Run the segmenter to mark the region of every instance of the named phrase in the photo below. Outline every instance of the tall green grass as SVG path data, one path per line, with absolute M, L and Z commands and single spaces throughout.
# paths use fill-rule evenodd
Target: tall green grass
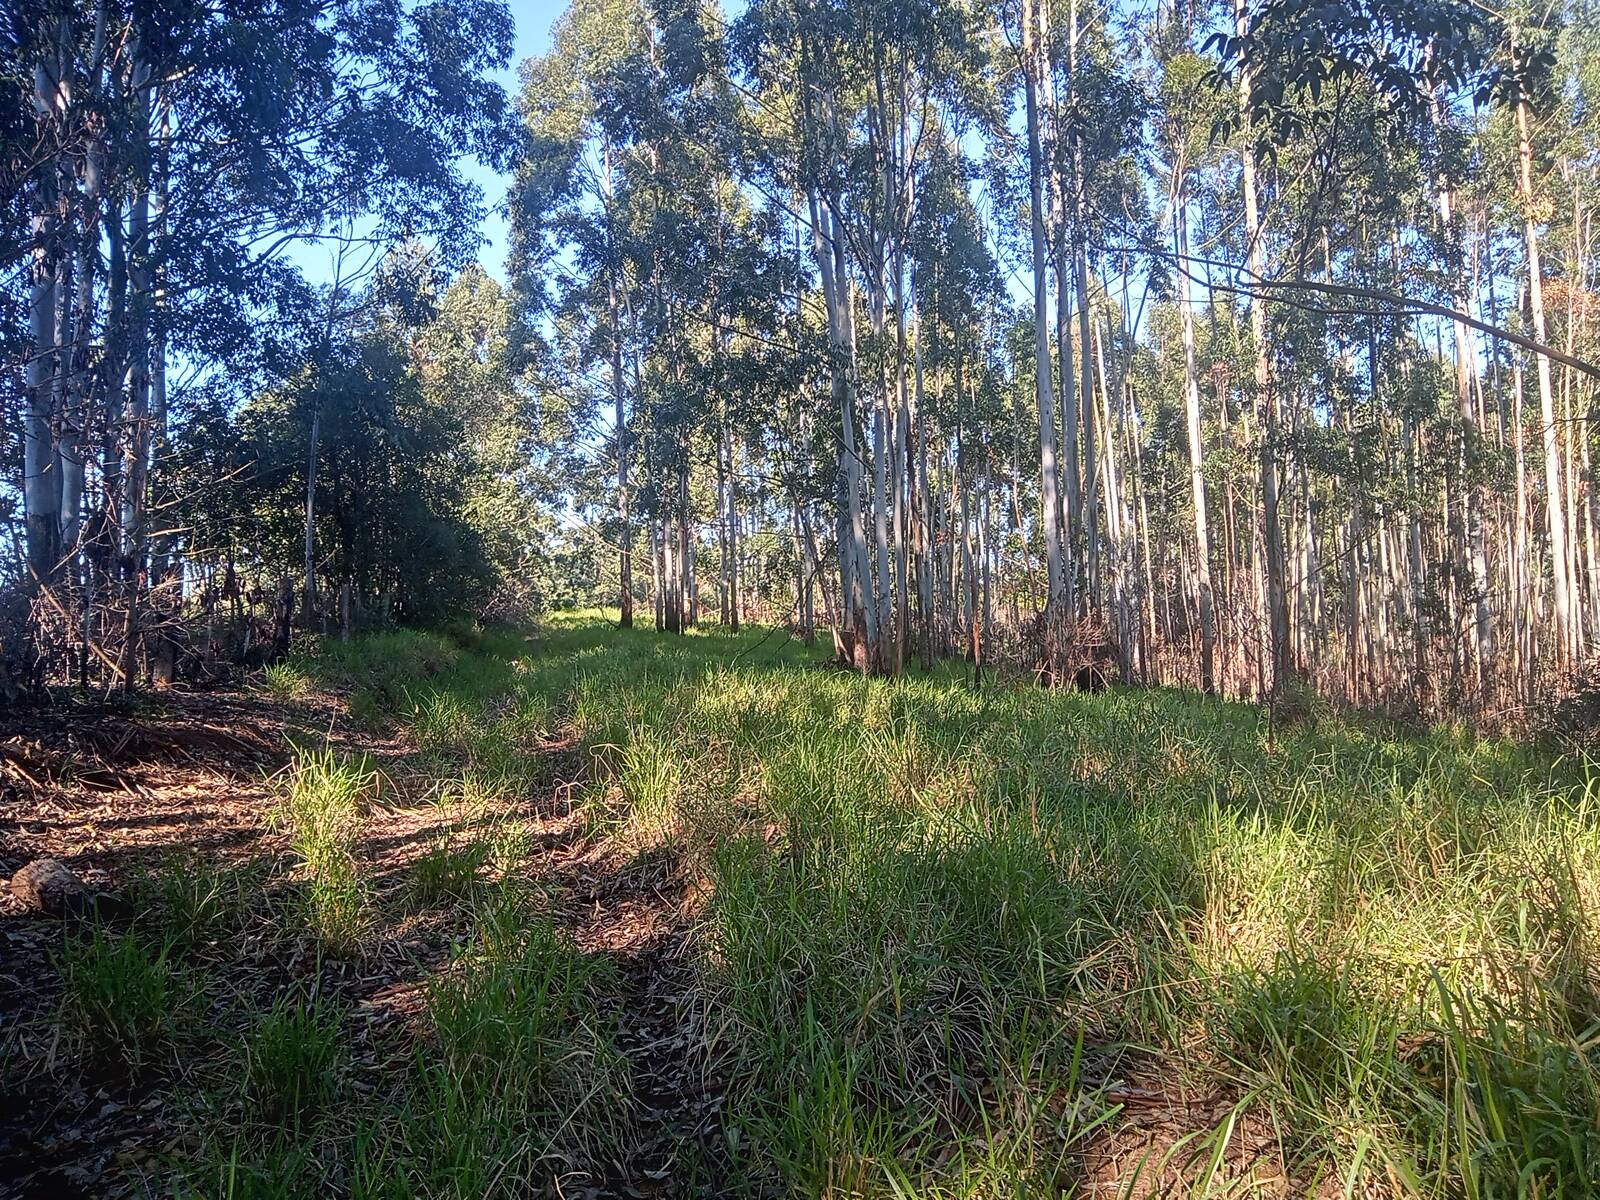
M 288 775 L 282 803 L 275 814 L 276 821 L 289 834 L 291 847 L 304 865 L 303 913 L 308 927 L 332 950 L 350 949 L 359 939 L 367 921 L 367 895 L 354 848 L 365 806 L 377 783 L 376 773 L 362 761 L 341 757 L 331 746 L 318 749 L 299 748 Z
M 1137 1062 L 1178 1086 L 1225 1090 L 1277 1129 L 1290 1177 L 1427 1195 L 1587 1195 L 1600 1151 L 1599 957 L 1600 841 L 1593 764 L 1448 729 L 1417 735 L 1359 716 L 1273 729 L 1257 709 L 1176 692 L 1119 690 L 1091 697 L 1002 682 L 974 691 L 955 668 L 873 682 L 818 666 L 792 645 L 756 645 L 760 634 L 615 635 L 580 621 L 552 632 L 517 685 L 565 714 L 590 750 L 587 801 L 599 827 L 632 846 L 670 844 L 708 873 L 712 898 L 700 926 L 704 1000 L 734 1087 L 750 1165 L 804 1194 L 1049 1194 L 1071 1186 L 1075 1159 L 1117 1118 L 1094 1103 L 1095 1086 Z
M 505 633 L 443 639 L 407 634 L 325 646 L 294 669 L 409 737 L 441 800 L 490 817 L 515 806 L 560 804 L 572 783 L 592 833 L 615 853 L 673 858 L 693 892 L 686 1061 L 727 1090 L 713 1163 L 682 1162 L 734 1194 L 849 1197 L 1057 1197 L 1082 1191 L 1088 1163 L 1119 1143 L 1126 1086 L 1209 1101 L 1140 1170 L 1149 1180 L 1180 1159 L 1194 1193 L 1239 1194 L 1229 1155 L 1249 1131 L 1302 1194 L 1488 1198 L 1590 1196 L 1600 1177 L 1600 775 L 1590 761 L 1447 729 L 1419 733 L 1355 715 L 1275 726 L 1256 708 L 1174 691 L 1052 692 L 998 678 L 973 689 L 959 663 L 889 681 L 838 672 L 780 634 L 620 632 L 588 614 L 554 619 L 531 644 Z M 617 1029 L 630 1018 L 614 971 L 515 887 L 519 830 L 509 823 L 481 843 L 442 842 L 415 868 L 412 901 L 458 908 L 470 933 L 426 986 L 412 1044 L 372 1087 L 350 1089 L 352 1012 L 302 997 L 255 1016 L 231 1088 L 289 1133 L 264 1141 L 259 1118 L 214 1132 L 202 1195 L 514 1196 L 604 1175 L 642 1130 Z M 309 918 L 329 943 L 356 941 L 374 918 L 352 847 L 373 780 L 362 762 L 307 752 L 287 779 L 282 821 L 303 867 Z M 166 986 L 110 943 L 84 953 L 76 993 L 92 998 L 98 973 L 135 979 L 135 999 Z M 205 878 L 173 884 L 189 941 L 217 941 L 216 886 Z M 162 1036 L 142 999 L 120 1015 L 144 1045 Z

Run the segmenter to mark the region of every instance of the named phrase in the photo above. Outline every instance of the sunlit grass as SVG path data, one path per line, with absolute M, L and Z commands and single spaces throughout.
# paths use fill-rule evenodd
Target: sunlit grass
M 1301 1193 L 1477 1198 L 1587 1196 L 1600 1175 L 1600 775 L 1591 762 L 1450 729 L 1419 732 L 1319 708 L 1288 724 L 1251 707 L 1176 691 L 1051 692 L 998 677 L 974 689 L 959 662 L 897 680 L 862 680 L 770 630 L 619 633 L 602 614 L 556 614 L 536 637 L 475 631 L 326 644 L 298 668 L 319 687 L 338 686 L 408 738 L 438 800 L 474 832 L 428 846 L 401 881 L 406 910 L 448 908 L 460 941 L 423 985 L 410 1049 L 364 1089 L 349 1050 L 358 1018 L 332 1001 L 298 991 L 250 1016 L 218 1113 L 246 1112 L 242 1131 L 213 1119 L 203 1194 L 526 1195 L 602 1170 L 640 1130 L 616 1029 L 628 1019 L 612 964 L 562 932 L 559 907 L 529 876 L 529 803 L 554 814 L 571 797 L 608 861 L 646 855 L 695 881 L 684 1013 L 698 1063 L 725 1088 L 716 1171 L 748 1195 L 989 1198 L 1075 1195 L 1087 1162 L 1126 1119 L 1115 1090 L 1130 1074 L 1213 1107 L 1140 1169 L 1152 1179 L 1180 1158 L 1194 1193 L 1239 1194 L 1227 1163 L 1248 1125 Z M 157 1013 L 185 990 L 164 950 L 225 943 L 249 882 L 185 865 L 152 891 L 158 940 L 76 942 L 62 961 L 78 1036 L 159 1047 L 168 1025 Z M 300 916 L 331 949 L 356 945 L 377 919 L 355 841 L 375 785 L 367 762 L 306 750 L 285 778 L 281 815 L 305 890 Z
M 1075 1045 L 1137 1045 L 1175 1079 L 1226 1087 L 1278 1129 L 1291 1176 L 1435 1195 L 1587 1187 L 1600 1152 L 1600 1061 L 1596 1052 L 1596 820 L 1592 766 L 1452 729 L 1420 734 L 1324 711 L 1286 728 L 1253 708 L 1175 692 L 1052 693 L 1002 681 L 974 691 L 953 667 L 899 681 L 871 681 L 814 666 L 791 642 L 753 648 L 761 634 L 607 635 L 582 618 L 552 630 L 518 684 L 565 704 L 591 755 L 589 802 L 603 830 L 638 848 L 669 836 L 686 849 L 710 844 L 711 901 L 702 930 L 705 999 L 723 1036 L 751 1154 L 803 1193 L 978 1195 L 1069 1186 L 1071 1155 L 1094 1131 L 1036 1120 L 996 1127 L 995 1096 L 1014 1114 L 1094 1088 L 1068 1071 Z
M 359 939 L 368 917 L 366 891 L 354 850 L 364 808 L 376 784 L 376 773 L 362 761 L 343 758 L 330 747 L 318 750 L 300 749 L 288 775 L 284 797 L 274 817 L 289 834 L 292 848 L 303 864 L 305 877 L 304 912 L 307 925 L 332 950 L 350 949 Z

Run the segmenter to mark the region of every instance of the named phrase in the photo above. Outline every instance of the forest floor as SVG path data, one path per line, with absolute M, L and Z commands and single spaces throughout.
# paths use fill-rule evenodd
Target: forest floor
M 9 713 L 0 724 L 0 874 L 52 857 L 116 901 L 78 918 L 43 918 L 0 889 L 0 1196 L 853 1197 L 1588 1195 L 1600 1184 L 1600 778 L 1589 761 L 1443 729 L 1421 734 L 1326 712 L 1284 728 L 1256 708 L 1167 691 L 1051 692 L 1001 679 L 973 689 L 957 663 L 898 681 L 862 681 L 769 631 L 623 632 L 594 614 L 557 619 L 531 638 L 503 632 L 397 633 L 312 648 L 239 691 Z

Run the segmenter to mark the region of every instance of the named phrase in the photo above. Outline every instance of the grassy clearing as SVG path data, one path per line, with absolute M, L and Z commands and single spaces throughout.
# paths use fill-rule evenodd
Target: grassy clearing
M 281 819 L 297 863 L 273 927 L 333 955 L 359 956 L 378 925 L 419 909 L 457 913 L 464 931 L 447 963 L 425 980 L 410 1031 L 371 1046 L 352 1007 L 312 985 L 248 999 L 211 983 L 269 879 L 180 860 L 149 882 L 135 931 L 70 942 L 60 961 L 73 1036 L 149 1063 L 165 1047 L 223 1046 L 195 1105 L 199 1143 L 179 1172 L 194 1195 L 515 1196 L 600 1177 L 645 1130 L 618 1030 L 630 1017 L 611 962 L 577 945 L 524 870 L 529 834 L 504 811 L 577 772 L 589 832 L 619 854 L 670 865 L 694 896 L 692 1057 L 727 1082 L 717 1166 L 682 1161 L 725 1195 L 1052 1197 L 1081 1192 L 1089 1163 L 1118 1149 L 1127 1089 L 1212 1097 L 1209 1116 L 1153 1150 L 1144 1177 L 1180 1157 L 1194 1193 L 1250 1194 L 1235 1159 L 1251 1131 L 1267 1131 L 1281 1179 L 1254 1190 L 1295 1194 L 1470 1197 L 1591 1195 L 1600 1179 L 1600 829 L 1595 764 L 1446 729 L 1417 735 L 1368 720 L 1331 718 L 1275 729 L 1258 710 L 1175 692 L 1049 693 L 1000 681 L 974 691 L 955 665 L 899 681 L 868 681 L 822 667 L 801 646 L 762 634 L 622 635 L 587 614 L 555 622 L 532 646 L 506 635 L 452 642 L 413 634 L 328 647 L 296 667 L 315 688 L 337 687 L 353 711 L 406 728 L 436 800 L 479 827 L 431 843 L 391 901 L 372 893 L 355 838 L 375 787 L 370 764 L 308 749 L 285 780 Z
M 1174 692 L 1046 693 L 1026 685 L 968 689 L 954 668 L 897 682 L 867 681 L 814 666 L 794 647 L 754 647 L 758 636 L 618 637 L 579 621 L 552 635 L 518 685 L 566 710 L 595 764 L 586 800 L 599 825 L 641 847 L 665 842 L 709 876 L 712 897 L 701 923 L 705 997 L 738 1080 L 741 1139 L 752 1165 L 805 1194 L 1050 1195 L 1072 1188 L 1078 1156 L 1112 1125 L 1091 1086 L 1138 1062 L 1172 1084 L 1224 1089 L 1279 1132 L 1289 1174 L 1303 1185 L 1430 1195 L 1586 1194 L 1600 1176 L 1599 840 L 1594 765 L 1445 729 L 1420 736 L 1357 718 L 1274 729 L 1257 709 Z

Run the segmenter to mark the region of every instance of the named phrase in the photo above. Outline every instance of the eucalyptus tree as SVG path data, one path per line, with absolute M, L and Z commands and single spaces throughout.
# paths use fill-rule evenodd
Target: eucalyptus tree
M 487 0 L 395 8 L 379 1 L 284 0 L 239 11 L 185 1 L 137 6 L 37 0 L 12 9 L 16 56 L 26 73 L 36 155 L 22 170 L 20 189 L 31 212 L 32 344 L 29 356 L 26 452 L 21 468 L 29 544 L 29 583 L 55 613 L 66 613 L 62 592 L 76 592 L 85 610 L 75 624 L 85 645 L 113 633 L 90 609 L 119 605 L 117 670 L 127 681 L 140 644 L 140 608 L 153 571 L 180 583 L 170 564 L 171 531 L 151 528 L 147 492 L 150 475 L 161 472 L 170 407 L 182 400 L 169 385 L 169 362 L 182 361 L 186 378 L 202 378 L 247 349 L 254 330 L 296 292 L 289 250 L 324 238 L 370 246 L 369 266 L 405 237 L 427 237 L 446 261 L 458 262 L 475 247 L 481 197 L 457 166 L 464 151 L 499 163 L 507 151 L 504 95 L 486 74 L 509 57 L 512 27 L 504 6 Z
M 1063 549 L 1061 487 L 1056 430 L 1056 407 L 1049 342 L 1049 266 L 1046 252 L 1048 215 L 1046 209 L 1048 189 L 1042 90 L 1052 75 L 1049 67 L 1046 8 L 1042 0 L 1023 0 L 1017 19 L 1027 141 L 1034 331 L 1034 380 L 1039 429 L 1041 492 L 1047 578 L 1045 613 L 1047 647 L 1053 661 L 1060 623 L 1075 604 Z M 1078 421 L 1073 392 L 1066 380 L 1072 371 L 1063 360 L 1063 420 L 1068 424 L 1067 517 L 1069 531 L 1076 526 L 1078 503 L 1076 433 Z M 1063 355 L 1071 354 L 1068 341 L 1059 334 L 1065 327 L 1058 318 L 1058 339 Z M 1058 283 L 1058 313 L 1066 298 Z M 1058 258 L 1065 246 L 1058 245 Z
M 980 55 L 973 12 L 961 5 L 935 0 L 893 5 L 855 0 L 765 0 L 750 6 L 737 24 L 743 69 L 769 108 L 783 112 L 790 136 L 780 143 L 773 176 L 804 208 L 825 306 L 833 361 L 832 392 L 838 415 L 839 570 L 845 605 L 840 656 L 867 671 L 900 670 L 909 638 L 909 487 L 907 434 L 912 375 L 906 244 L 934 131 L 965 105 Z M 857 398 L 870 396 L 870 419 L 863 429 Z M 868 326 L 864 336 L 858 331 L 857 289 Z
M 918 649 L 923 667 L 931 667 L 935 653 L 939 592 L 934 585 L 942 570 L 936 559 L 935 504 L 939 502 L 934 475 L 935 455 L 941 456 L 974 420 L 968 397 L 977 394 L 972 382 L 984 376 L 989 356 L 986 325 L 989 312 L 1000 302 L 1001 287 L 997 264 L 988 247 L 982 220 L 970 194 L 974 167 L 962 154 L 957 139 L 947 133 L 932 147 L 906 249 L 912 265 L 911 296 L 914 306 L 914 384 L 908 413 L 914 445 L 910 454 L 919 635 Z M 952 471 L 958 495 L 956 508 L 969 509 L 967 474 Z M 969 622 L 980 606 L 967 605 Z
M 1163 57 L 1161 69 L 1159 106 L 1153 124 L 1157 151 L 1165 171 L 1166 204 L 1176 262 L 1177 294 L 1181 331 L 1185 425 L 1195 541 L 1194 570 L 1201 640 L 1199 674 L 1200 687 L 1208 693 L 1216 689 L 1216 600 L 1212 574 L 1212 551 L 1205 469 L 1205 451 L 1195 326 L 1191 233 L 1192 174 L 1208 151 L 1210 129 L 1216 114 L 1206 112 L 1211 94 L 1204 81 L 1210 67 L 1187 45 L 1187 37 Z
M 615 459 L 614 507 L 621 623 L 627 628 L 633 621 L 632 527 L 630 465 L 629 392 L 642 386 L 640 358 L 630 340 L 636 335 L 640 280 L 629 273 L 617 205 L 625 164 L 634 157 L 649 165 L 658 160 L 660 138 L 636 137 L 637 129 L 622 120 L 628 87 L 649 77 L 633 69 L 642 59 L 648 68 L 659 51 L 650 13 L 638 0 L 579 0 L 556 22 L 549 54 L 525 64 L 518 106 L 524 123 L 524 144 L 512 197 L 512 274 L 530 317 L 559 302 L 576 319 L 587 349 L 577 360 L 580 372 L 603 362 L 612 411 L 611 451 Z
M 1284 0 L 1157 12 L 1155 51 L 1141 45 L 1144 26 L 1075 4 L 886 5 L 847 0 L 757 0 L 732 25 L 733 65 L 722 59 L 721 21 L 698 3 L 634 9 L 631 49 L 579 90 L 606 97 L 588 135 L 533 144 L 529 179 L 544 178 L 540 145 L 619 147 L 611 199 L 573 201 L 571 236 L 546 255 L 547 279 L 563 278 L 551 328 L 584 336 L 613 386 L 631 377 L 661 584 L 691 597 L 698 517 L 714 512 L 724 619 L 739 618 L 741 497 L 770 496 L 757 471 L 777 462 L 798 564 L 824 558 L 814 460 L 831 456 L 836 652 L 863 671 L 896 671 L 913 646 L 925 663 L 961 636 L 976 657 L 993 620 L 1009 609 L 1019 659 L 1058 678 L 1067 641 L 1107 638 L 1126 674 L 1275 697 L 1303 675 L 1357 698 L 1433 704 L 1488 694 L 1518 607 L 1495 599 L 1495 578 L 1544 606 L 1570 660 L 1590 624 L 1596 514 L 1586 491 L 1592 447 L 1565 422 L 1586 404 L 1589 253 L 1582 154 L 1558 149 L 1553 98 L 1519 138 L 1507 18 L 1477 11 L 1455 36 L 1456 5 Z M 1527 430 L 1511 346 L 1544 362 L 1551 419 Z M 1545 330 L 1520 333 L 1531 251 L 1558 242 L 1561 261 L 1538 267 Z M 992 254 L 1031 292 L 1031 320 L 1000 312 Z M 774 289 L 758 262 L 792 240 L 810 259 Z M 1545 214 L 1541 194 L 1557 177 L 1574 188 L 1570 215 Z M 749 389 L 779 397 L 770 420 L 739 401 Z M 1511 443 L 1544 448 L 1542 486 Z M 801 442 L 784 462 L 764 443 L 781 428 Z M 1581 71 L 1562 67 L 1565 92 L 1582 108 Z M 1516 179 L 1518 212 L 1486 185 Z M 1004 537 L 992 527 L 994 495 L 1006 498 Z M 1548 575 L 1522 570 L 1542 542 Z M 826 410 L 806 389 L 827 373 Z M 967 160 L 986 141 L 985 177 Z

